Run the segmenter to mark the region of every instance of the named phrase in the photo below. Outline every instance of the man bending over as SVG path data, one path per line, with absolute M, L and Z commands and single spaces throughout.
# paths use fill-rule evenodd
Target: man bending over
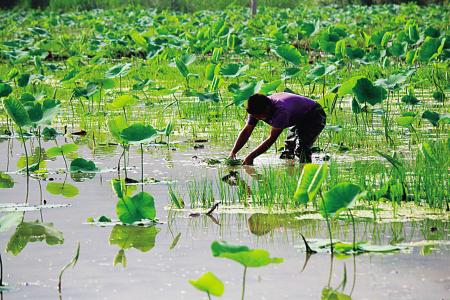
M 299 158 L 301 163 L 306 163 L 311 162 L 312 153 L 311 149 L 314 143 L 326 124 L 326 115 L 322 107 L 314 101 L 306 97 L 290 93 L 283 92 L 267 96 L 260 94 L 255 94 L 248 99 L 246 110 L 249 115 L 246 125 L 241 131 L 230 153 L 230 158 L 235 159 L 238 152 L 247 142 L 259 120 L 263 121 L 272 127 L 268 138 L 246 156 L 243 162 L 244 165 L 251 165 L 256 157 L 267 151 L 274 143 L 285 128 L 289 128 L 284 150 L 281 155 L 280 159 L 292 159 L 296 156 Z

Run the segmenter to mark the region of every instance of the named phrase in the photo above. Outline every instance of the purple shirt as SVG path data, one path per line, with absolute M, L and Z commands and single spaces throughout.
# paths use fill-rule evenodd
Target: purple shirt
M 274 110 L 269 120 L 263 122 L 265 122 L 273 127 L 278 128 L 285 128 L 293 126 L 301 122 L 304 117 L 310 110 L 316 106 L 316 102 L 306 97 L 290 93 L 284 92 L 276 93 L 268 97 L 272 102 Z M 255 125 L 258 123 L 258 119 L 255 118 L 251 115 L 249 115 L 247 122 L 248 125 Z

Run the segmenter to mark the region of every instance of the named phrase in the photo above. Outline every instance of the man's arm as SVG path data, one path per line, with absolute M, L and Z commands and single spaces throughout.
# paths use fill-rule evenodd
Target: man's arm
M 236 141 L 233 148 L 230 153 L 230 157 L 234 159 L 239 151 L 247 142 L 253 131 L 255 127 L 254 125 L 247 124 L 240 132 Z
M 253 164 L 253 160 L 260 155 L 268 150 L 275 142 L 284 129 L 280 128 L 276 128 L 272 127 L 270 133 L 269 137 L 266 139 L 245 158 L 243 162 L 244 165 L 249 165 Z

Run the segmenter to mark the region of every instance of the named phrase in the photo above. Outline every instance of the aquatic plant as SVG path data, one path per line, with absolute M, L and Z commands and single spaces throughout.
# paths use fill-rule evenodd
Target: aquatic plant
M 211 299 L 210 295 L 216 296 L 219 297 L 224 293 L 224 285 L 222 281 L 218 278 L 211 272 L 207 272 L 202 275 L 202 276 L 195 280 L 189 280 L 189 283 L 195 287 L 199 290 L 207 293 L 208 299 Z
M 220 257 L 230 259 L 237 262 L 243 266 L 244 268 L 241 299 L 244 299 L 245 293 L 245 288 L 246 276 L 247 268 L 251 268 L 262 267 L 271 264 L 277 264 L 283 262 L 283 258 L 271 258 L 269 252 L 263 249 L 251 249 L 247 246 L 230 244 L 224 241 L 214 241 L 211 245 L 212 253 L 214 257 Z
M 69 263 L 66 264 L 60 271 L 58 278 L 58 292 L 61 299 L 62 291 L 62 277 L 66 269 L 67 269 L 70 267 L 74 268 L 76 264 L 78 261 L 80 253 L 80 243 L 78 242 L 75 254 Z

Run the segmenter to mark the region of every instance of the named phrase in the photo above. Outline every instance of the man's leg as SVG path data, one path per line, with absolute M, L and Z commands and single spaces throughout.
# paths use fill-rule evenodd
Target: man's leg
M 308 117 L 302 124 L 297 126 L 296 135 L 298 136 L 297 143 L 295 151 L 295 155 L 299 158 L 301 163 L 312 163 L 312 152 L 311 148 L 324 128 L 326 124 L 326 114 L 321 107 L 319 107 L 314 109 Z
M 280 159 L 291 159 L 295 158 L 295 149 L 297 145 L 297 141 L 296 126 L 293 126 L 289 128 L 289 129 L 286 137 L 284 149 L 281 154 Z

